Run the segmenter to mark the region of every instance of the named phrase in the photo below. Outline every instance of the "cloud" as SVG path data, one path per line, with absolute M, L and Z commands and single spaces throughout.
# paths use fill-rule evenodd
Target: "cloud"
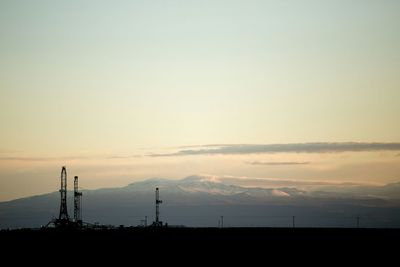
M 12 154 L 21 152 L 22 151 L 14 150 L 4 149 L 0 149 L 0 154 Z
M 287 193 L 280 190 L 274 189 L 272 190 L 272 194 L 273 196 L 282 197 L 290 197 L 290 194 Z
M 374 142 L 376 143 L 356 142 L 337 142 L 335 143 L 323 142 L 317 143 L 302 143 L 280 144 L 244 144 L 212 145 L 195 146 L 187 147 L 192 149 L 182 149 L 174 153 L 160 154 L 151 154 L 148 156 L 155 157 L 178 156 L 201 155 L 224 155 L 241 154 L 290 153 L 328 153 L 351 152 L 382 151 L 400 151 L 400 143 L 382 143 Z
M 85 157 L 0 157 L 0 161 L 14 161 L 33 162 L 42 162 L 58 160 L 67 160 L 82 159 Z
M 209 179 L 214 182 L 220 182 L 235 185 L 247 187 L 255 187 L 272 188 L 287 187 L 306 188 L 310 187 L 331 186 L 335 186 L 348 187 L 364 185 L 375 185 L 371 183 L 363 183 L 345 182 L 329 180 L 306 180 L 290 179 L 268 178 L 260 178 L 241 176 L 219 176 L 203 174 L 202 175 L 194 176 L 192 177 L 198 177 L 197 179 L 205 180 Z
M 92 156 L 78 156 L 56 157 L 37 157 L 31 156 L 33 157 L 19 156 L 6 156 L 0 157 L 0 161 L 10 161 L 31 162 L 42 162 L 59 161 L 80 160 L 104 159 L 110 159 L 108 160 L 119 159 L 124 159 L 137 158 L 142 156 L 140 155 L 114 155 L 104 156 L 94 155 Z
M 106 159 L 124 159 L 139 158 L 143 156 L 141 155 L 126 155 L 128 156 L 120 155 L 115 155 L 111 156 L 103 157 Z
M 311 163 L 309 162 L 268 162 L 258 161 L 255 161 L 251 162 L 246 162 L 247 164 L 254 165 L 265 165 L 272 166 L 289 165 L 306 165 Z

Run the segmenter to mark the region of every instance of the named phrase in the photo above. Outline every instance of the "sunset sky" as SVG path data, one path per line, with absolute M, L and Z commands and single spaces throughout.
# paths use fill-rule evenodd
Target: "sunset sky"
M 242 0 L 76 1 L 36 1 L 0 0 L 0 201 L 58 190 L 61 166 L 66 165 L 69 177 L 79 175 L 82 188 L 116 187 L 152 177 L 177 179 L 194 174 L 256 178 L 288 179 L 298 181 L 348 182 L 382 184 L 400 181 L 400 0 L 338 0 L 270 1 Z

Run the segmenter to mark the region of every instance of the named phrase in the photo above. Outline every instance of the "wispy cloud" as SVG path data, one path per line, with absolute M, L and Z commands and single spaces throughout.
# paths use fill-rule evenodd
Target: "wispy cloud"
M 254 165 L 265 165 L 272 166 L 289 165 L 306 165 L 311 163 L 309 162 L 273 162 L 257 161 L 254 161 L 250 162 L 246 162 L 247 164 Z
M 125 155 L 127 156 L 123 155 L 113 155 L 111 156 L 107 156 L 103 158 L 108 159 L 123 159 L 138 158 L 142 157 L 142 155 Z
M 0 157 L 0 161 L 10 161 L 31 162 L 42 162 L 59 161 L 80 160 L 107 159 L 105 160 L 122 159 L 126 159 L 142 157 L 141 155 L 93 155 L 91 156 L 77 156 L 55 157 L 44 157 L 36 156 L 38 157 L 32 156 L 28 157 L 24 156 L 6 156 Z
M 48 161 L 65 160 L 72 160 L 83 159 L 87 159 L 87 157 L 19 157 L 15 156 L 17 157 L 0 157 L 0 161 L 15 161 L 34 162 L 44 162 Z
M 241 154 L 284 153 L 328 153 L 351 152 L 382 151 L 400 151 L 400 143 L 382 143 L 377 142 L 373 143 L 359 142 L 337 142 L 335 143 L 323 142 L 317 143 L 302 143 L 280 144 L 244 144 L 212 145 L 195 146 L 187 147 L 192 149 L 182 149 L 174 153 L 160 154 L 150 154 L 149 156 L 155 157 L 176 156 L 203 155 L 234 154 Z
M 234 176 L 226 176 L 204 175 L 198 175 L 205 180 L 208 179 L 212 179 L 212 181 L 221 182 L 236 185 L 248 187 L 270 187 L 274 188 L 279 187 L 298 187 L 302 188 L 306 187 L 327 186 L 347 186 L 370 185 L 377 185 L 370 183 L 364 183 L 344 182 L 328 180 L 304 180 L 290 179 L 268 178 L 260 178 L 241 176 L 242 177 Z

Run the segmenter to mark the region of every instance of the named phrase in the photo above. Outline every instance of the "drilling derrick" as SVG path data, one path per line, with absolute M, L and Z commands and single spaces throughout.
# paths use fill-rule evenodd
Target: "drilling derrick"
M 156 188 L 155 195 L 156 213 L 155 222 L 152 224 L 157 227 L 161 227 L 163 223 L 161 222 L 163 221 L 159 221 L 159 214 L 160 214 L 159 210 L 159 206 L 162 202 L 163 201 L 159 199 L 159 188 Z
M 66 168 L 67 167 L 63 166 L 61 172 L 61 187 L 59 191 L 61 196 L 60 212 L 58 218 L 53 218 L 44 228 L 50 227 L 71 229 L 78 228 L 87 227 L 89 224 L 82 222 L 82 192 L 79 192 L 78 181 L 78 176 L 74 176 L 74 212 L 73 219 L 69 217 L 68 213 L 67 204 L 67 173 Z
M 75 176 L 74 179 L 74 222 L 79 225 L 83 224 L 82 223 L 81 203 L 81 201 L 82 193 L 78 191 L 78 176 Z
M 68 212 L 67 207 L 67 176 L 66 167 L 64 166 L 62 167 L 61 176 L 61 186 L 60 190 L 61 200 L 59 218 L 59 222 L 68 222 L 69 220 Z

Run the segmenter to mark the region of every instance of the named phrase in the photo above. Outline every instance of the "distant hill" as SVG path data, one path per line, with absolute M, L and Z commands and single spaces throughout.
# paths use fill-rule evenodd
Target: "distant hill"
M 163 202 L 161 206 L 161 219 L 172 225 L 203 226 L 217 226 L 220 216 L 224 216 L 224 225 L 229 226 L 269 226 L 288 227 L 292 226 L 292 216 L 296 216 L 296 227 L 352 227 L 356 225 L 356 217 L 361 216 L 360 225 L 366 227 L 400 227 L 400 183 L 389 184 L 384 186 L 328 186 L 311 191 L 301 190 L 291 187 L 265 188 L 249 188 L 221 182 L 217 182 L 206 176 L 191 176 L 181 180 L 170 180 L 159 178 L 155 178 L 133 183 L 121 188 L 108 188 L 83 191 L 83 221 L 117 225 L 138 225 L 147 215 L 149 224 L 154 217 L 154 191 L 156 187 L 160 187 L 160 195 Z M 38 227 L 47 223 L 53 217 L 57 217 L 60 201 L 59 192 L 57 192 L 0 203 L 0 228 Z M 68 192 L 68 208 L 72 217 L 72 192 Z

